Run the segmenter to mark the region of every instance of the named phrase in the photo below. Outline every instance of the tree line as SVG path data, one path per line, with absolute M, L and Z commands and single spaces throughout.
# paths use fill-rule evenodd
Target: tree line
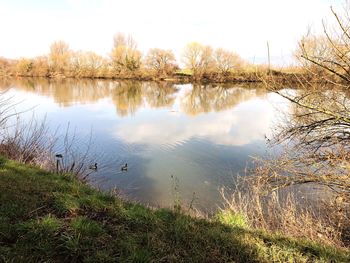
M 239 72 L 246 63 L 239 55 L 234 52 L 220 48 L 217 49 L 195 42 L 190 43 L 185 46 L 182 53 L 181 61 L 187 70 L 180 69 L 179 65 L 172 51 L 158 48 L 152 48 L 145 55 L 138 49 L 136 41 L 132 36 L 119 33 L 114 36 L 113 47 L 108 56 L 104 57 L 93 52 L 89 51 L 73 51 L 65 41 L 56 41 L 51 44 L 49 54 L 32 58 L 23 58 L 15 60 L 0 58 L 0 76 L 43 77 L 66 77 L 89 78 L 137 78 L 144 79 L 157 77 L 160 78 L 167 78 L 175 75 L 182 76 L 189 76 L 194 79 L 198 80 L 204 77 L 217 76 L 226 77 L 236 72 Z
M 143 79 L 142 80 L 176 78 L 195 81 L 204 80 L 221 82 L 234 81 L 254 82 L 268 79 L 269 76 L 273 76 L 275 80 L 299 82 L 298 77 L 306 77 L 308 81 L 317 82 L 321 80 L 346 82 L 350 81 L 349 72 L 350 63 L 348 53 L 350 36 L 346 28 L 347 22 L 332 10 L 334 16 L 342 29 L 341 35 L 337 35 L 327 29 L 324 24 L 324 35 L 306 34 L 297 44 L 294 54 L 297 64 L 277 68 L 266 65 L 254 65 L 244 60 L 235 52 L 221 48 L 215 48 L 195 42 L 189 43 L 184 47 L 179 62 L 171 50 L 152 48 L 145 54 L 140 51 L 134 38 L 130 35 L 118 33 L 114 36 L 113 47 L 107 56 L 102 56 L 91 51 L 73 51 L 66 42 L 60 40 L 52 43 L 48 54 L 32 58 L 8 59 L 0 57 L 0 76 L 39 77 L 102 78 Z M 180 61 L 183 68 L 179 67 Z

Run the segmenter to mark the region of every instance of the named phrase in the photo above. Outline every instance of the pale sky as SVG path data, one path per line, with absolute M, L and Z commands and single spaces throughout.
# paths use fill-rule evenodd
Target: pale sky
M 0 0 L 0 56 L 9 58 L 30 57 L 47 54 L 51 43 L 56 40 L 65 40 L 73 50 L 90 50 L 106 57 L 112 48 L 113 36 L 117 31 L 132 35 L 136 40 L 140 49 L 145 52 L 150 48 L 155 47 L 173 50 L 178 57 L 186 43 L 195 41 L 215 47 L 222 47 L 239 53 L 242 57 L 251 61 L 260 62 L 266 61 L 267 52 L 266 44 L 269 40 L 272 61 L 279 64 L 283 64 L 288 62 L 299 38 L 306 33 L 309 26 L 313 27 L 315 31 L 319 30 L 322 19 L 331 20 L 330 5 L 335 6 L 340 12 L 344 1 L 340 0 L 214 0 L 178 0 L 174 1 L 162 0 L 56 0 Z

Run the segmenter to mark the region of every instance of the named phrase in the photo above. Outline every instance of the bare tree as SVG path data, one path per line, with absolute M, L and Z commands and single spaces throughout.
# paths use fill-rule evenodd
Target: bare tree
M 212 58 L 213 51 L 211 47 L 209 46 L 204 46 L 196 42 L 191 42 L 193 43 L 190 43 L 185 47 L 182 55 L 182 59 L 186 67 L 187 67 L 192 70 L 194 78 L 198 79 L 202 77 L 203 75 L 204 74 L 209 72 L 209 70 L 213 68 L 214 64 L 213 57 Z
M 141 52 L 137 49 L 137 45 L 134 39 L 130 35 L 126 37 L 123 33 L 117 33 L 114 38 L 114 46 L 111 53 L 111 57 L 113 66 L 115 70 L 119 73 L 123 71 L 135 71 L 139 69 L 141 65 Z
M 348 28 L 350 20 L 348 16 L 341 17 L 332 9 L 330 9 L 337 23 L 337 27 L 330 33 L 324 25 L 324 36 L 314 36 L 310 35 L 299 43 L 300 58 L 304 60 L 305 70 L 310 70 L 310 67 L 320 71 L 326 72 L 326 75 L 319 73 L 317 82 L 310 82 L 306 79 L 300 79 L 301 88 L 293 92 L 288 92 L 271 83 L 267 83 L 271 89 L 292 103 L 292 108 L 287 120 L 282 126 L 281 132 L 277 133 L 274 142 L 289 142 L 292 148 L 286 157 L 269 164 L 266 174 L 269 184 L 276 188 L 299 184 L 306 184 L 310 183 L 325 186 L 332 192 L 334 197 L 346 204 L 350 204 L 350 96 L 349 92 L 350 82 L 350 52 L 350 39 Z M 322 79 L 327 79 L 327 83 L 320 83 Z
M 175 57 L 172 51 L 170 50 L 166 50 L 155 48 L 151 49 L 150 49 L 145 59 L 145 64 L 146 68 L 153 70 L 159 74 L 164 75 L 168 75 L 172 73 L 177 66 Z
M 33 62 L 32 60 L 23 58 L 17 61 L 15 67 L 15 71 L 17 76 L 32 76 Z
M 50 47 L 49 60 L 50 65 L 52 69 L 55 73 L 59 73 L 64 74 L 68 69 L 70 64 L 70 60 L 71 52 L 69 48 L 69 45 L 63 41 L 57 41 L 53 43 L 52 43 Z
M 350 152 L 350 103 L 349 92 L 337 89 L 329 90 L 330 86 L 315 86 L 309 85 L 307 89 L 301 90 L 295 95 L 280 91 L 275 91 L 280 95 L 290 101 L 294 107 L 288 122 L 286 123 L 282 132 L 278 134 L 277 141 L 293 140 L 294 144 L 298 143 L 302 148 L 310 150 L 314 156 L 318 153 L 322 154 L 323 151 L 327 151 L 335 145 L 342 146 L 342 148 Z
M 307 89 L 299 90 L 297 95 L 287 93 L 283 91 L 276 92 L 291 102 L 293 107 L 288 119 L 282 127 L 281 132 L 277 133 L 274 142 L 290 142 L 292 149 L 289 159 L 285 158 L 276 162 L 273 167 L 275 177 L 272 180 L 275 185 L 286 186 L 293 184 L 316 183 L 329 187 L 338 196 L 345 199 L 350 203 L 350 98 L 348 92 L 335 88 L 331 90 L 329 86 L 322 87 L 309 85 Z
M 49 61 L 47 56 L 40 56 L 33 59 L 33 76 L 46 77 L 48 76 L 49 72 Z
M 323 23 L 323 29 L 324 33 L 323 36 L 314 36 L 307 34 L 299 43 L 299 55 L 306 63 L 315 65 L 317 69 L 322 69 L 335 78 L 344 82 L 348 85 L 350 82 L 350 58 L 349 54 L 350 50 L 350 34 L 349 29 L 350 23 L 350 19 L 348 14 L 349 10 L 349 5 L 345 9 L 345 15 L 340 16 L 331 8 L 332 13 L 336 24 L 336 28 L 329 29 L 325 23 Z
M 6 76 L 11 75 L 12 62 L 7 59 L 0 57 L 0 76 Z
M 231 51 L 225 50 L 221 48 L 219 48 L 215 50 L 213 57 L 215 62 L 216 68 L 219 72 L 223 74 L 227 74 L 234 69 L 238 69 L 242 64 L 242 60 L 239 55 Z
M 71 62 L 72 68 L 74 72 L 74 76 L 81 77 L 98 77 L 100 76 L 100 72 L 102 68 L 107 67 L 107 63 L 105 59 L 102 57 L 93 52 L 89 52 L 80 51 L 76 52 L 72 52 L 71 58 Z

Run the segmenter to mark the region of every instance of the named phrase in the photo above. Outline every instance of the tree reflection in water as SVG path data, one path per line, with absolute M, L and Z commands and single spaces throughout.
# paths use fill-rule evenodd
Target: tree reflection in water
M 267 93 L 264 88 L 260 87 L 256 84 L 252 85 L 223 85 L 206 84 L 208 85 L 193 84 L 192 88 L 187 90 L 184 95 L 179 93 L 179 85 L 166 82 L 115 81 L 82 79 L 78 80 L 72 79 L 67 79 L 55 80 L 43 78 L 24 78 L 22 79 L 0 80 L 0 89 L 5 90 L 13 86 L 22 90 L 54 98 L 54 101 L 61 106 L 66 107 L 76 104 L 87 104 L 96 102 L 102 99 L 111 99 L 116 107 L 116 111 L 119 116 L 127 116 L 135 114 L 141 107 L 159 108 L 166 107 L 171 108 L 174 104 L 177 98 L 180 102 L 180 110 L 187 115 L 193 116 L 202 113 L 216 112 L 225 110 L 231 108 L 240 103 L 251 99 L 255 97 L 263 96 Z

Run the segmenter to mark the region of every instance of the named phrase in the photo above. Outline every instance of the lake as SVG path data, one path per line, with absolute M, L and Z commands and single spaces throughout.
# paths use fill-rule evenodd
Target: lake
M 18 79 L 1 81 L 0 86 L 2 90 L 8 90 L 7 95 L 20 104 L 15 107 L 19 111 L 33 108 L 36 118 L 46 118 L 50 127 L 57 130 L 59 136 L 63 136 L 66 131 L 68 123 L 80 143 L 92 135 L 91 151 L 95 154 L 99 169 L 89 176 L 90 183 L 104 190 L 116 188 L 124 195 L 131 199 L 155 206 L 168 207 L 173 206 L 176 194 L 180 196 L 183 203 L 189 203 L 195 195 L 195 204 L 199 209 L 212 210 L 222 203 L 218 188 L 232 184 L 234 176 L 244 175 L 246 169 L 252 166 L 252 156 L 262 157 L 274 153 L 267 145 L 267 140 L 282 120 L 283 114 L 289 107 L 288 103 L 276 94 L 267 91 L 260 84 L 201 85 L 127 81 L 91 80 L 72 80 Z M 124 163 L 128 164 L 128 172 L 121 172 L 121 168 Z M 25 112 L 23 118 L 32 118 L 32 112 Z

